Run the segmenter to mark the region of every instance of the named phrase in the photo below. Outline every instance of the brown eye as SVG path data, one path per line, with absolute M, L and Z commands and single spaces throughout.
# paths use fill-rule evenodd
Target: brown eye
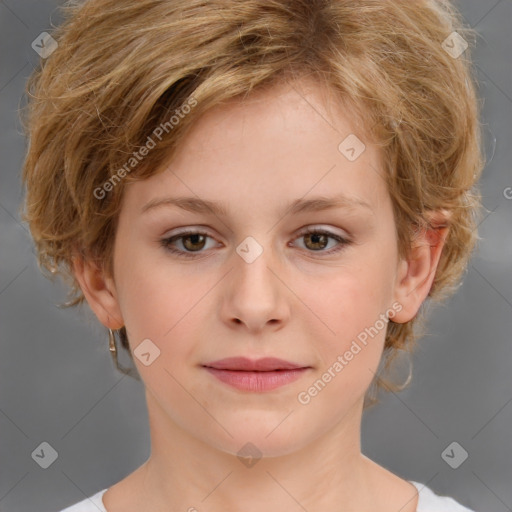
M 329 236 L 321 233 L 308 233 L 304 236 L 304 240 L 306 241 L 305 245 L 310 249 L 315 250 L 320 250 L 325 248 L 328 244 Z
M 200 250 L 204 248 L 206 241 L 206 237 L 201 234 L 194 234 L 181 237 L 183 241 L 183 245 L 187 250 L 194 251 Z
M 186 232 L 182 232 L 176 235 L 166 238 L 160 240 L 161 246 L 167 251 L 179 256 L 187 257 L 206 256 L 207 251 L 209 238 L 213 243 L 214 239 L 206 233 L 195 231 L 188 231 Z
M 310 253 L 312 252 L 316 252 L 320 255 L 330 255 L 342 250 L 351 243 L 351 240 L 331 232 L 320 229 L 310 228 L 299 234 L 298 240 L 302 240 L 306 251 Z M 335 242 L 331 247 L 327 248 L 332 240 Z

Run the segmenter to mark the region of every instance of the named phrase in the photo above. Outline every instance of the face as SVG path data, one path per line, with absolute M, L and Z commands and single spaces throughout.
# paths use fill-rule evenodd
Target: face
M 146 387 L 149 413 L 154 421 L 184 430 L 195 439 L 235 455 L 246 442 L 252 442 L 264 455 L 273 456 L 298 450 L 331 430 L 359 425 L 362 400 L 378 366 L 384 343 L 387 317 L 392 318 L 401 309 L 396 292 L 401 272 L 391 200 L 386 188 L 379 153 L 358 130 L 349 112 L 336 108 L 335 115 L 327 114 L 321 89 L 303 81 L 301 89 L 283 85 L 210 111 L 197 122 L 163 172 L 126 187 L 114 248 L 114 277 L 110 284 L 117 315 L 126 327 L 135 362 Z M 251 359 L 280 358 L 299 368 L 286 371 L 284 363 L 272 365 L 264 372 L 243 372 L 234 362 L 222 371 L 216 361 L 235 357 Z

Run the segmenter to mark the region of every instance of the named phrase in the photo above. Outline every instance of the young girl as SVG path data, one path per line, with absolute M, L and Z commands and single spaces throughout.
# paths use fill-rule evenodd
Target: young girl
M 360 432 L 363 409 L 375 401 L 378 388 L 396 389 L 383 373 L 396 355 L 413 347 L 420 309 L 425 300 L 441 298 L 456 286 L 474 245 L 479 199 L 474 187 L 482 169 L 477 101 L 467 48 L 470 35 L 452 5 L 432 0 L 318 0 L 92 0 L 67 7 L 67 19 L 52 35 L 55 49 L 29 81 L 27 128 L 30 144 L 24 167 L 26 194 L 25 219 L 29 222 L 42 267 L 69 279 L 72 305 L 86 301 L 109 333 L 109 349 L 117 362 L 116 332 L 130 355 L 145 388 L 151 435 L 151 455 L 145 463 L 122 481 L 69 508 L 66 512 L 254 511 L 315 511 L 400 512 L 470 511 L 451 498 L 438 496 L 421 483 L 402 479 L 361 454 Z

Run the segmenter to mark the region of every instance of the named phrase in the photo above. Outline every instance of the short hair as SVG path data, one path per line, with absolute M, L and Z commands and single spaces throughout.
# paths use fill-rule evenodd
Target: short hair
M 24 124 L 29 143 L 23 170 L 26 198 L 24 216 L 35 242 L 40 268 L 62 276 L 71 286 L 67 306 L 79 305 L 85 299 L 71 269 L 73 253 L 94 260 L 112 276 L 112 247 L 125 184 L 160 172 L 181 141 L 202 114 L 211 108 L 290 79 L 310 77 L 324 86 L 363 123 L 365 137 L 380 147 L 396 225 L 399 256 L 407 256 L 416 229 L 427 226 L 430 212 L 442 209 L 450 213 L 449 231 L 429 296 L 439 301 L 457 288 L 477 239 L 476 226 L 481 201 L 476 184 L 484 166 L 474 70 L 466 46 L 475 46 L 475 34 L 450 2 L 437 0 L 246 0 L 92 0 L 70 3 L 62 8 L 64 20 L 52 34 L 59 45 L 27 81 Z M 399 350 L 410 351 L 416 339 L 421 309 L 414 319 L 403 324 L 388 322 L 383 357 L 389 363 Z M 153 141 L 154 145 L 140 161 L 135 156 Z M 121 330 L 122 346 L 130 351 L 124 326 Z M 380 379 L 377 386 L 399 389 Z

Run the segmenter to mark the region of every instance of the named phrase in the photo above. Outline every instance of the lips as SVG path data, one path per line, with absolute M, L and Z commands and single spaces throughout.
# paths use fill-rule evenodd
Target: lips
M 214 361 L 201 366 L 217 379 L 227 385 L 240 391 L 256 393 L 269 392 L 290 384 L 303 376 L 310 371 L 311 366 L 305 366 L 278 358 L 268 357 L 254 360 L 244 357 L 232 357 Z
M 253 360 L 243 357 L 231 357 L 208 363 L 202 366 L 219 370 L 241 371 L 250 372 L 267 372 L 283 370 L 292 370 L 306 368 L 310 367 L 305 366 L 281 359 L 277 358 L 269 357 Z

